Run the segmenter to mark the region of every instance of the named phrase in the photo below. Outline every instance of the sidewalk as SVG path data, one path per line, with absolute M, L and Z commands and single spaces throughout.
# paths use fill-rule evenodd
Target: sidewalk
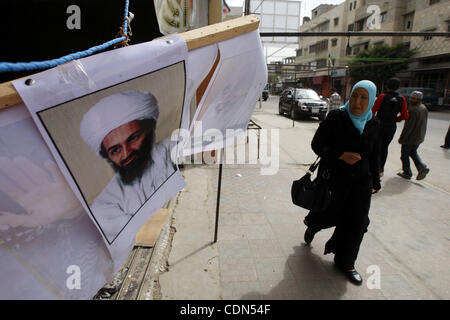
M 161 299 L 183 299 L 190 300 L 213 299 L 450 299 L 450 275 L 448 269 L 450 261 L 449 239 L 450 221 L 449 216 L 450 198 L 447 190 L 432 186 L 428 181 L 408 181 L 396 176 L 396 169 L 388 165 L 382 183 L 382 192 L 374 196 L 370 213 L 371 223 L 362 243 L 356 267 L 366 282 L 360 287 L 352 285 L 333 268 L 333 255 L 323 255 L 324 245 L 331 235 L 332 229 L 319 232 L 310 247 L 304 244 L 303 235 L 306 228 L 302 222 L 307 211 L 293 205 L 290 198 L 290 187 L 293 180 L 303 175 L 307 167 L 282 160 L 278 174 L 271 176 L 261 176 L 259 166 L 224 166 L 220 207 L 218 241 L 213 245 L 218 173 L 218 166 L 186 165 L 183 171 L 187 186 L 178 196 L 172 206 L 170 225 L 174 232 L 170 247 L 165 247 L 168 254 L 166 271 L 158 274 Z M 380 270 L 380 289 L 369 289 L 366 281 L 372 276 L 373 268 Z M 296 138 L 298 145 L 309 145 L 308 137 Z M 399 151 L 395 146 L 389 154 L 392 159 L 397 159 Z M 435 165 L 432 169 L 437 173 L 445 168 L 445 163 L 441 163 L 439 168 Z M 167 261 L 158 261 L 163 267 Z

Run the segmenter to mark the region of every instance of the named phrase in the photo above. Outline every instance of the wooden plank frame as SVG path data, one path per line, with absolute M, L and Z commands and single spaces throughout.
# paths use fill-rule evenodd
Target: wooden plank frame
M 189 51 L 222 41 L 256 30 L 259 25 L 259 19 L 254 14 L 245 16 L 196 29 L 179 34 L 185 41 Z M 0 109 L 6 108 L 22 102 L 22 100 L 13 85 L 11 81 L 0 84 Z

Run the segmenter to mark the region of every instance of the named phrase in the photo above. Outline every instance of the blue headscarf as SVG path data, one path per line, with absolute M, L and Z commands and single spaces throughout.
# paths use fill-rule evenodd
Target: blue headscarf
M 368 80 L 362 80 L 355 84 L 351 91 L 350 98 L 354 91 L 358 88 L 362 88 L 366 89 L 369 95 L 369 102 L 367 110 L 363 114 L 359 115 L 355 115 L 351 112 L 349 104 L 350 104 L 350 100 L 345 103 L 345 105 L 340 107 L 341 110 L 346 110 L 352 121 L 357 130 L 362 134 L 366 124 L 372 117 L 372 108 L 376 99 L 376 85 L 372 82 Z

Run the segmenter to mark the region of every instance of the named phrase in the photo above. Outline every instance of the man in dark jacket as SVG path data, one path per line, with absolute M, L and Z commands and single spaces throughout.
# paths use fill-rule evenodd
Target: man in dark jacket
M 419 91 L 414 91 L 410 96 L 408 109 L 409 117 L 405 122 L 402 132 L 399 139 L 399 143 L 401 144 L 401 159 L 403 168 L 403 172 L 397 174 L 406 179 L 411 179 L 412 175 L 412 170 L 411 172 L 409 157 L 413 159 L 415 165 L 418 171 L 417 180 L 423 180 L 430 170 L 421 160 L 417 152 L 418 147 L 424 140 L 426 132 L 428 112 L 426 107 L 422 103 L 423 94 Z
M 381 94 L 377 99 L 372 109 L 373 114 L 380 122 L 380 138 L 379 142 L 380 148 L 380 177 L 382 177 L 384 173 L 384 167 L 387 159 L 388 151 L 388 147 L 394 137 L 396 130 L 396 122 L 399 122 L 408 118 L 408 113 L 406 99 L 395 91 L 400 87 L 400 80 L 397 78 L 392 78 L 387 81 L 387 94 Z

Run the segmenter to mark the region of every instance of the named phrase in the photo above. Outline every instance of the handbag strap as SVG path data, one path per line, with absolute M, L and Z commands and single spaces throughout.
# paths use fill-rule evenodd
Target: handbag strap
M 318 156 L 312 165 L 309 167 L 308 172 L 309 173 L 312 175 L 317 168 L 320 162 L 320 156 Z

